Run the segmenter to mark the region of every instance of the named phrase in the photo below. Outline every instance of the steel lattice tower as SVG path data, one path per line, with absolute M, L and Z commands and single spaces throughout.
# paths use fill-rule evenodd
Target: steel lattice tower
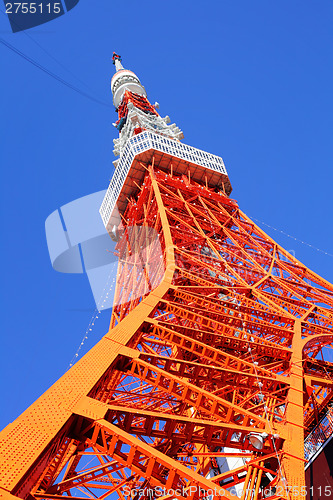
M 119 118 L 116 124 L 121 136 L 115 142 L 115 152 L 121 155 L 101 209 L 101 215 L 112 238 L 116 240 L 119 263 L 116 292 L 109 331 L 96 345 L 15 421 L 2 430 L 0 452 L 0 496 L 5 498 L 44 499 L 130 498 L 216 498 L 252 500 L 264 498 L 289 499 L 302 498 L 305 490 L 304 461 L 304 438 L 333 399 L 332 364 L 325 360 L 325 350 L 331 343 L 333 287 L 289 254 L 250 220 L 230 197 L 231 187 L 222 159 L 181 143 L 182 132 L 166 118 L 161 118 L 147 99 L 145 90 L 136 75 L 122 67 L 119 56 L 114 54 L 116 69 L 111 86 Z

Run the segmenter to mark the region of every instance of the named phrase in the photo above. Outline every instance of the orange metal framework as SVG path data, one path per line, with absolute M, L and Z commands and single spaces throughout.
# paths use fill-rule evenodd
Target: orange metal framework
M 189 175 L 175 176 L 171 165 L 163 172 L 152 163 L 142 166 L 147 173 L 135 197 L 129 200 L 118 241 L 119 264 L 116 296 L 109 331 L 98 343 L 12 424 L 6 427 L 0 435 L 0 496 L 7 498 L 45 499 L 128 498 L 235 498 L 233 488 L 237 488 L 242 500 L 303 498 L 305 490 L 304 459 L 304 437 L 316 423 L 333 397 L 332 364 L 324 360 L 326 346 L 332 345 L 332 319 L 333 287 L 290 255 L 259 228 L 222 191 L 194 182 Z M 229 470 L 218 465 L 233 458 L 240 458 L 240 466 Z
M 126 120 L 128 112 L 128 103 L 130 102 L 138 109 L 142 111 L 147 114 L 158 116 L 156 110 L 150 103 L 146 97 L 142 96 L 130 91 L 126 90 L 123 97 L 122 101 L 117 110 L 118 115 L 118 119 L 115 124 L 118 125 L 121 119 Z

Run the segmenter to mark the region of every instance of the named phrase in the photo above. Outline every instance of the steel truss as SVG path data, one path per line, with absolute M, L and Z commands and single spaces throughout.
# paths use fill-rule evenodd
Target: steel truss
M 331 342 L 333 287 L 290 255 L 259 228 L 223 192 L 192 181 L 190 175 L 172 176 L 172 168 L 162 172 L 152 164 L 144 166 L 146 175 L 134 198 L 130 199 L 119 230 L 117 249 L 119 256 L 117 287 L 110 330 L 94 347 L 13 423 L 1 431 L 0 492 L 6 498 L 46 499 L 129 498 L 233 498 L 233 488 L 245 500 L 266 498 L 299 499 L 304 492 L 304 440 L 333 399 L 332 364 L 324 360 Z M 240 465 L 231 469 L 237 458 Z

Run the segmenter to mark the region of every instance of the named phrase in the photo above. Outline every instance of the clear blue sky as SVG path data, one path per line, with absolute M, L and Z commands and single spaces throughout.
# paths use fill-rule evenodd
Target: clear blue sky
M 64 372 L 73 356 L 91 318 L 94 304 L 86 276 L 58 274 L 51 268 L 45 239 L 44 222 L 48 215 L 63 204 L 106 187 L 113 171 L 112 139 L 117 135 L 112 123 L 116 118 L 108 84 L 114 70 L 110 60 L 113 50 L 122 55 L 124 66 L 136 72 L 145 86 L 152 102 L 159 101 L 162 116 L 168 114 L 185 133 L 184 142 L 224 157 L 234 190 L 233 195 L 247 214 L 332 254 L 332 124 L 333 108 L 332 98 L 333 0 L 232 0 L 182 2 L 81 0 L 76 8 L 62 17 L 24 33 L 12 34 L 5 15 L 0 16 L 2 38 L 67 81 L 110 105 L 102 106 L 69 89 L 0 44 L 2 67 L 1 89 L 2 105 L 1 159 L 2 169 L 2 236 L 1 255 L 3 287 L 1 325 L 1 428 L 13 420 Z M 259 224 L 300 260 L 327 279 L 333 280 L 333 258 Z M 107 331 L 109 312 L 99 318 L 84 347 L 84 352 Z

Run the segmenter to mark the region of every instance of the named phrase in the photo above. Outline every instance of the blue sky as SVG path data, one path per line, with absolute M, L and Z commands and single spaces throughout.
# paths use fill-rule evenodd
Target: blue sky
M 304 263 L 329 280 L 333 281 L 332 218 L 332 119 L 333 113 L 332 90 L 333 4 L 331 0 L 281 0 L 277 2 L 262 0 L 225 0 L 201 2 L 175 1 L 112 2 L 80 0 L 79 4 L 67 14 L 49 23 L 22 33 L 12 34 L 6 16 L 0 16 L 2 38 L 71 84 L 104 103 L 99 104 L 66 87 L 2 45 L 0 51 L 3 71 L 1 81 L 2 111 L 1 155 L 2 175 L 1 212 L 2 239 L 1 252 L 3 290 L 0 364 L 2 405 L 0 428 L 12 421 L 65 371 L 83 337 L 94 310 L 94 304 L 86 276 L 59 274 L 52 269 L 45 240 L 44 221 L 51 212 L 74 199 L 106 188 L 113 171 L 112 139 L 116 137 L 115 117 L 109 85 L 114 69 L 110 60 L 113 50 L 123 55 L 123 65 L 138 74 L 152 102 L 159 101 L 161 115 L 169 115 L 185 133 L 184 142 L 223 157 L 234 189 L 232 195 L 247 214 L 331 254 L 327 255 L 267 227 L 259 225 Z M 81 352 L 85 352 L 107 331 L 109 312 L 104 312 L 97 320 Z

